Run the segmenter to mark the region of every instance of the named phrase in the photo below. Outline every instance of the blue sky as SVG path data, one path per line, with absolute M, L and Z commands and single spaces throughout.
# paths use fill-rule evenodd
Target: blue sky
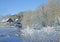
M 22 11 L 31 10 L 32 8 L 32 10 L 36 9 L 36 7 L 40 5 L 42 3 L 46 3 L 48 1 L 44 0 L 0 0 L 0 16 L 3 15 L 15 14 L 21 12 Z

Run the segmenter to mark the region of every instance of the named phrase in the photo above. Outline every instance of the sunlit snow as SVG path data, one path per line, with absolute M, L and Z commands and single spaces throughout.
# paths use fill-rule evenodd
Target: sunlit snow
M 55 30 L 54 27 L 43 27 L 43 28 L 39 30 L 31 28 L 30 29 L 28 25 L 27 28 L 20 31 L 22 31 L 22 36 L 23 42 L 50 42 L 51 41 L 52 42 L 57 40 L 57 35 Z

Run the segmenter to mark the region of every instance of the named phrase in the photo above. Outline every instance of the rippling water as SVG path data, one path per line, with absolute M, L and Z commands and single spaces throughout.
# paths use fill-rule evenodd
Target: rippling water
M 17 28 L 7 28 L 9 27 L 4 28 L 0 27 L 0 42 L 22 42 L 22 40 L 20 38 L 16 37 L 15 33 L 16 35 L 18 32 Z

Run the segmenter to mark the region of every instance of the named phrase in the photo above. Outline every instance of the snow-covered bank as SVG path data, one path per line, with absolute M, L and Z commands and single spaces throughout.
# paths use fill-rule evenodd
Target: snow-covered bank
M 57 42 L 58 41 L 57 38 L 57 33 L 55 29 L 55 27 L 43 27 L 43 28 L 39 30 L 27 27 L 26 29 L 21 30 L 22 32 L 21 37 L 22 35 L 23 42 Z

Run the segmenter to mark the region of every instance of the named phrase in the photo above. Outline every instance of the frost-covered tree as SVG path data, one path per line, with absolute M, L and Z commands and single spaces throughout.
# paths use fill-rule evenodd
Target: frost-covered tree
M 48 0 L 46 7 L 48 16 L 49 25 L 53 25 L 52 26 L 55 24 L 55 20 L 56 21 L 58 16 L 60 16 L 60 0 Z

